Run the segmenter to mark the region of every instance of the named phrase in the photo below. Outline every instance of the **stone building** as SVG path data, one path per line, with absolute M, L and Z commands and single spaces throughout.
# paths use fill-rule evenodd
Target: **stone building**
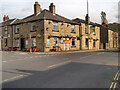
M 8 16 L 4 16 L 4 23 L 3 21 L 0 25 L 0 29 L 2 29 L 2 38 L 3 36 L 2 43 L 2 49 L 5 50 L 10 47 L 14 47 L 18 49 L 16 50 L 22 50 L 25 48 L 36 47 L 40 49 L 40 51 L 47 52 L 51 51 L 55 48 L 57 47 L 59 49 L 58 51 L 80 50 L 93 49 L 97 50 L 101 48 L 101 49 L 105 49 L 119 46 L 118 45 L 117 39 L 118 40 L 117 34 L 119 33 L 115 32 L 114 32 L 107 28 L 101 25 L 91 22 L 90 23 L 90 18 L 88 14 L 86 16 L 86 20 L 84 20 L 77 18 L 73 20 L 68 19 L 60 15 L 56 14 L 55 10 L 55 6 L 52 2 L 50 5 L 48 10 L 45 9 L 43 10 L 38 2 L 35 2 L 34 7 L 34 13 L 31 15 L 22 19 L 9 19 L 9 17 Z
M 100 27 L 96 26 L 94 23 L 90 22 L 90 16 L 88 21 L 89 21 L 88 25 L 86 22 L 86 20 L 78 19 L 80 18 L 73 19 L 73 21 L 75 21 L 79 23 L 81 23 L 80 30 L 81 41 L 81 45 L 80 45 L 82 50 L 90 49 L 88 50 L 92 49 L 95 50 L 93 49 L 98 50 L 99 49 L 100 41 Z
M 12 30 L 12 24 L 20 19 L 14 18 L 16 19 L 9 19 L 9 17 L 8 16 L 4 16 L 3 19 L 4 23 L 3 21 L 0 25 L 0 34 L 1 34 L 0 38 L 1 46 L 1 50 L 5 50 L 9 47 L 12 47 L 13 45 L 13 37 L 12 39 L 13 36 L 13 32 L 12 34 L 13 30 L 12 32 L 13 28 Z
M 113 30 L 103 25 L 97 24 L 96 24 L 99 28 L 100 26 L 100 49 L 105 49 L 118 48 L 118 32 L 116 32 Z
M 74 50 L 80 50 L 80 46 L 79 31 L 79 24 L 73 21 L 59 15 L 55 13 L 55 6 L 52 2 L 51 5 L 50 3 L 49 10 L 43 9 L 45 10 L 42 10 L 38 2 L 35 2 L 34 7 L 34 14 L 31 15 L 16 22 L 12 24 L 13 36 L 13 47 L 15 47 L 19 50 L 21 50 L 25 48 L 32 47 L 37 47 L 41 50 L 39 51 L 45 51 L 45 52 L 49 51 L 53 49 L 53 45 L 55 47 L 59 47 L 61 51 Z

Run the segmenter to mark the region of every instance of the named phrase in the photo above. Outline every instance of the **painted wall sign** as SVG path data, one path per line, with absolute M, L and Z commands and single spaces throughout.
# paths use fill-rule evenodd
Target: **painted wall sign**
M 50 40 L 48 38 L 47 40 L 47 44 L 50 44 Z
M 66 44 L 70 44 L 71 42 L 71 40 L 63 40 L 63 43 Z

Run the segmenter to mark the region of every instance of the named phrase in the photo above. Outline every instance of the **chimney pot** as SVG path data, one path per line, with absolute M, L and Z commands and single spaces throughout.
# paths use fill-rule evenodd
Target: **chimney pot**
M 40 4 L 36 1 L 34 5 L 34 15 L 38 15 L 41 11 Z
M 7 16 L 6 19 L 9 20 L 9 16 Z
M 49 11 L 54 14 L 55 14 L 55 7 L 54 3 L 51 3 L 49 7 Z
M 4 21 L 8 20 L 7 19 L 6 15 L 4 15 L 3 20 Z

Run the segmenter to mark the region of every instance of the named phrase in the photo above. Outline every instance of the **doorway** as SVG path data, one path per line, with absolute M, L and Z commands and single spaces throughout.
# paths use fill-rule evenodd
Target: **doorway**
M 68 42 L 67 45 L 67 51 L 71 50 L 69 48 L 70 44 Z M 66 39 L 69 40 L 69 38 Z
M 25 48 L 25 38 L 21 38 L 21 50 Z
M 106 43 L 103 43 L 103 49 L 106 49 Z

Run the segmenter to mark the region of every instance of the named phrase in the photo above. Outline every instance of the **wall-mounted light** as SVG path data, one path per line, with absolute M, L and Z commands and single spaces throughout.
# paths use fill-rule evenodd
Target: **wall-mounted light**
M 48 31 L 49 28 L 47 26 L 46 30 Z
M 69 27 L 69 24 L 66 26 Z
M 50 24 L 51 24 L 50 20 L 49 23 Z

